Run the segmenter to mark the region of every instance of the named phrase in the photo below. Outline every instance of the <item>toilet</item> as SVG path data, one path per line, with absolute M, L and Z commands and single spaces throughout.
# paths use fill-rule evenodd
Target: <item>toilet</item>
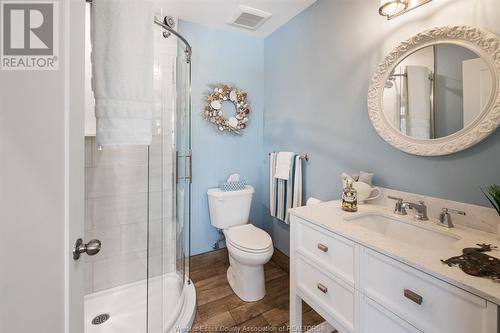
M 223 191 L 218 188 L 208 189 L 208 199 L 211 223 L 215 227 L 222 230 L 224 234 L 229 255 L 230 266 L 227 272 L 227 278 L 230 285 L 237 296 L 243 300 L 249 302 L 260 300 L 265 296 L 264 264 L 268 262 L 272 256 L 274 250 L 271 238 L 265 231 L 252 225 L 248 221 L 254 188 L 247 185 L 244 189 L 235 191 Z

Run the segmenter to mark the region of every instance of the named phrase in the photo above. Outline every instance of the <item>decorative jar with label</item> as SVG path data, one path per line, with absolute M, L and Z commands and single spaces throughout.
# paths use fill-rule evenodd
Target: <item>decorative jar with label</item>
M 345 188 L 343 189 L 342 200 L 342 208 L 344 211 L 353 212 L 357 212 L 358 208 L 357 207 L 357 193 L 356 189 L 353 188 L 353 183 L 351 180 L 347 180 Z

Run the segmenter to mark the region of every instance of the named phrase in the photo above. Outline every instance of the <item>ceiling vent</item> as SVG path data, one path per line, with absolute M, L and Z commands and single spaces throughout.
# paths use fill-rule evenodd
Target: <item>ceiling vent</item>
M 228 22 L 229 24 L 248 29 L 253 30 L 257 29 L 269 19 L 272 15 L 271 13 L 256 9 L 246 6 L 240 5 L 237 11 L 231 18 Z

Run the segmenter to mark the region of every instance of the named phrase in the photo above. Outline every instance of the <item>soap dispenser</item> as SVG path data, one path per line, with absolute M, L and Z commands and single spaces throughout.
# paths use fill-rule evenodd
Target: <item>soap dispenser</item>
M 343 190 L 342 197 L 342 208 L 344 211 L 353 212 L 357 212 L 358 208 L 357 207 L 357 193 L 356 189 L 353 188 L 353 184 L 352 180 L 347 179 L 345 183 L 346 184 Z

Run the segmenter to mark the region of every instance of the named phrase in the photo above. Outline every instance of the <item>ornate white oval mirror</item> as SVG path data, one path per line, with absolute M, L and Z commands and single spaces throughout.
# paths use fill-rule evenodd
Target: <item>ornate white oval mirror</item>
M 368 97 L 368 110 L 373 125 L 381 137 L 396 148 L 411 154 L 426 156 L 446 155 L 466 149 L 481 141 L 496 130 L 500 123 L 500 38 L 493 34 L 479 29 L 463 26 L 436 28 L 423 32 L 400 44 L 392 51 L 378 67 L 370 86 Z

